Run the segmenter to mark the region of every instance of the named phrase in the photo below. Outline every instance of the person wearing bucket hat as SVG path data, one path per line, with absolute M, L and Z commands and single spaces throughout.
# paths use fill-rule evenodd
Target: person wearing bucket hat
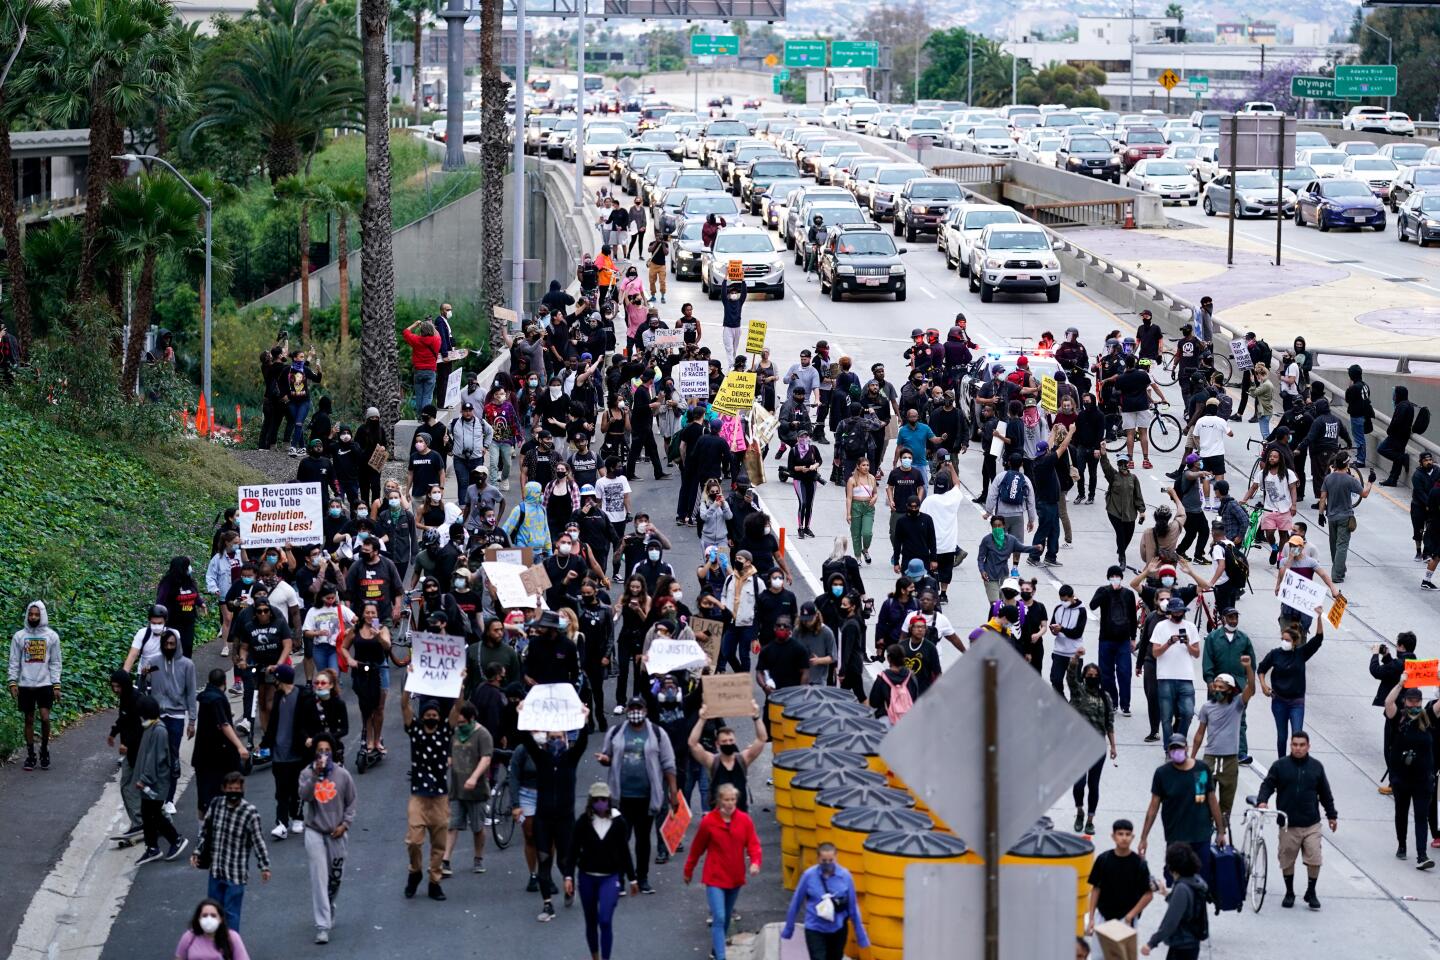
M 566 902 L 578 892 L 584 914 L 586 942 L 592 957 L 610 960 L 613 943 L 613 919 L 622 883 L 629 883 L 631 895 L 639 892 L 633 860 L 629 849 L 630 825 L 615 808 L 609 783 L 597 781 L 589 786 L 584 812 L 576 822 L 571 841 L 561 860 Z
M 575 643 L 566 634 L 566 623 L 553 610 L 546 610 L 526 625 L 529 641 L 524 660 L 525 679 L 532 684 L 567 683 L 578 688 L 579 678 L 578 650 Z

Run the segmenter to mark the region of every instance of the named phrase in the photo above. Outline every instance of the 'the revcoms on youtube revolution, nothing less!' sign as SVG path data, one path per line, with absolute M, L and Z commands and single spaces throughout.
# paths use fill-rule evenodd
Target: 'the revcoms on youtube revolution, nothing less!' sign
M 243 548 L 252 548 L 319 543 L 323 541 L 323 509 L 320 485 L 316 483 L 239 486 L 237 519 Z

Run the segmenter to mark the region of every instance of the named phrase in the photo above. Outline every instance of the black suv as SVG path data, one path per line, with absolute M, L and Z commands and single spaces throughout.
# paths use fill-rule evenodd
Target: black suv
M 908 180 L 897 197 L 894 221 L 894 235 L 903 235 L 907 241 L 914 242 L 919 232 L 936 232 L 952 204 L 964 202 L 965 196 L 959 184 L 953 180 L 937 177 L 928 177 Z
M 1106 138 L 1095 133 L 1075 133 L 1065 138 L 1056 154 L 1055 165 L 1060 169 L 1076 174 L 1109 180 L 1118 184 L 1121 171 L 1121 161 Z
M 841 225 L 832 229 L 820 257 L 818 268 L 822 294 L 828 292 L 833 301 L 840 301 L 845 294 L 893 294 L 896 301 L 904 301 L 906 297 L 906 268 L 900 258 L 906 249 L 897 249 L 892 239 L 876 224 Z

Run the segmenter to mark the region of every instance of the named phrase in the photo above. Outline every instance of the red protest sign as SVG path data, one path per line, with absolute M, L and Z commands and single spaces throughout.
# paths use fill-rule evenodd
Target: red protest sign
M 669 852 L 674 855 L 684 837 L 692 818 L 692 813 L 683 795 L 678 795 L 678 807 L 667 816 L 661 828 L 661 836 Z
M 1404 686 L 1408 688 L 1440 686 L 1440 660 L 1431 659 L 1429 660 L 1410 660 L 1406 662 L 1405 667 L 1406 678 Z

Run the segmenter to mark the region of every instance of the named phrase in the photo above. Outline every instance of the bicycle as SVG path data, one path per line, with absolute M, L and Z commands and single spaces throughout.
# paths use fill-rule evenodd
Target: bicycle
M 1174 415 L 1160 410 L 1160 402 L 1152 401 L 1149 408 L 1152 415 L 1151 421 L 1146 428 L 1150 446 L 1154 452 L 1168 453 L 1176 449 L 1184 439 L 1185 433 L 1180 420 Z M 1106 449 L 1112 453 L 1126 449 L 1127 440 L 1123 428 L 1115 439 L 1107 442 Z
M 1286 815 L 1280 811 L 1256 807 L 1257 799 L 1255 795 L 1245 797 L 1247 808 L 1242 819 L 1243 832 L 1240 853 L 1245 858 L 1247 899 L 1256 914 L 1261 910 L 1267 891 L 1268 867 L 1267 848 L 1263 833 L 1265 818 L 1274 816 L 1279 830 L 1286 830 Z
M 1232 356 L 1226 353 L 1216 353 L 1213 348 L 1206 348 L 1201 355 L 1201 359 L 1210 358 L 1215 371 L 1223 374 L 1226 387 L 1234 385 L 1234 361 Z M 1168 354 L 1162 354 L 1162 358 L 1168 355 L 1170 359 L 1157 365 L 1153 375 L 1156 382 L 1163 386 L 1173 385 L 1178 382 L 1178 367 L 1179 355 L 1178 351 L 1173 351 Z M 1173 344 L 1180 340 L 1172 340 Z
M 487 816 L 490 822 L 492 836 L 498 849 L 505 849 L 513 839 L 516 823 L 512 812 L 519 800 L 510 781 L 508 769 L 512 751 L 496 748 L 492 755 L 492 769 L 497 773 L 492 783 L 487 809 Z

